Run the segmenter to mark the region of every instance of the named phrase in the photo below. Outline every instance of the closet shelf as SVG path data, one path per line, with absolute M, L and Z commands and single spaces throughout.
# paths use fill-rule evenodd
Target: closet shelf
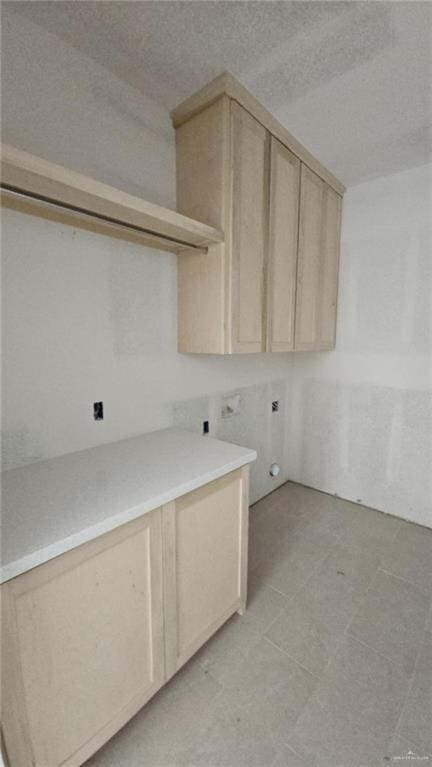
M 219 230 L 173 211 L 146 201 L 88 177 L 3 143 L 1 151 L 1 179 L 2 201 L 5 206 L 47 217 L 51 211 L 61 212 L 60 220 L 75 225 L 81 225 L 94 231 L 119 237 L 123 232 L 125 237 L 159 249 L 177 253 L 204 251 L 212 244 L 223 242 L 224 234 Z

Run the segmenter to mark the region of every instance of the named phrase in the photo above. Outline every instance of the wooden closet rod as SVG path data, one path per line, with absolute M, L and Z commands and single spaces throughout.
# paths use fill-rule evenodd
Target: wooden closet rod
M 200 252 L 207 250 L 201 246 L 192 244 L 186 241 L 149 229 L 132 224 L 126 223 L 101 213 L 89 211 L 75 205 L 55 200 L 44 195 L 19 189 L 3 182 L 0 185 L 1 190 L 14 197 L 28 199 L 43 203 L 48 206 L 73 212 L 87 218 L 100 220 L 113 226 L 147 235 L 153 238 L 165 240 L 169 243 Z

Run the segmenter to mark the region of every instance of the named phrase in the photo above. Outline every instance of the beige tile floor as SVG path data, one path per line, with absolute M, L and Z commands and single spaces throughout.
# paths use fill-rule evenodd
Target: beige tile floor
M 432 765 L 432 531 L 289 482 L 250 509 L 249 604 L 245 616 L 234 616 L 152 701 L 88 763 L 87 767 L 371 767 L 411 763 Z

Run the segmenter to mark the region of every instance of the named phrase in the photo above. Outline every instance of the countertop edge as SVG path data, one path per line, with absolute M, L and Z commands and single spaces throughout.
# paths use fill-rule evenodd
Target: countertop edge
M 0 584 L 6 583 L 14 578 L 71 550 L 142 516 L 147 513 L 221 477 L 256 460 L 258 454 L 253 450 L 249 450 L 244 455 L 221 466 L 198 476 L 142 503 L 113 516 L 107 518 L 93 526 L 82 530 L 12 562 L 0 567 Z

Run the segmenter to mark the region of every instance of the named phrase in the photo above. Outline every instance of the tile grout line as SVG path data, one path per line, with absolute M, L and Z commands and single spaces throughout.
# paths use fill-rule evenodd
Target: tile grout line
M 393 576 L 392 575 L 378 566 L 369 586 L 361 597 L 359 605 L 348 624 L 344 630 L 344 635 L 350 637 L 366 647 L 372 650 L 385 659 L 391 664 L 395 666 L 395 662 L 379 651 L 362 640 L 358 639 L 354 634 L 350 632 L 350 628 L 360 612 L 364 607 L 367 597 L 372 590 L 375 584 L 380 572 L 384 572 L 387 575 Z M 413 670 L 409 676 L 411 681 L 414 677 L 415 670 L 419 655 L 420 655 L 420 650 L 424 641 L 423 637 L 414 666 Z M 411 586 L 415 585 L 410 582 L 396 576 L 395 576 L 397 580 L 407 583 Z M 425 626 L 428 619 L 428 616 L 425 622 Z M 426 629 L 424 628 L 424 633 L 426 633 Z
M 393 578 L 398 580 L 411 586 L 417 590 L 419 594 L 420 594 L 427 598 L 426 594 L 422 590 L 418 585 L 418 584 L 408 579 L 396 574 L 389 570 L 383 567 L 379 567 L 378 570 Z M 428 602 L 432 603 L 431 597 Z
M 424 594 L 416 583 L 396 575 L 382 566 L 385 555 L 384 551 L 379 557 L 378 564 L 369 585 L 361 596 L 359 606 L 341 635 L 365 647 L 387 661 L 392 667 L 397 668 L 395 662 L 382 653 L 356 637 L 348 631 L 364 604 L 366 599 L 376 583 L 380 573 L 383 573 L 415 588 L 419 594 Z M 409 687 L 405 697 L 401 702 L 401 708 L 395 729 L 392 734 L 404 737 L 399 730 L 400 725 L 414 682 L 417 667 L 426 638 L 424 635 L 420 645 L 414 667 L 409 680 Z M 283 608 L 281 612 L 270 624 L 265 631 L 269 631 L 271 627 L 289 607 L 289 603 L 295 598 L 329 557 L 331 553 L 330 551 L 317 567 L 312 572 L 309 577 L 296 593 L 289 598 L 287 606 Z M 284 649 L 279 647 L 266 636 L 263 636 L 267 641 L 285 654 L 302 669 L 321 681 L 321 677 L 319 677 L 290 656 Z M 394 533 L 387 541 L 383 541 L 383 549 L 388 544 L 393 544 L 403 526 L 403 520 L 401 520 Z M 341 534 L 335 542 L 346 546 L 350 544 L 344 541 Z M 305 705 L 309 703 L 316 693 L 315 689 Z M 324 667 L 326 671 L 331 661 L 331 658 Z M 296 753 L 288 741 L 286 745 Z M 426 617 L 425 628 L 428 624 L 429 617 Z M 424 628 L 424 634 L 426 635 L 428 629 Z M 274 591 L 279 591 L 271 586 Z M 418 749 L 417 745 L 410 741 Z
M 403 520 L 400 521 L 392 536 L 382 542 L 382 551 L 378 558 L 378 564 L 367 588 L 359 597 L 359 606 L 341 635 L 354 641 L 386 660 L 392 667 L 397 668 L 395 662 L 382 653 L 356 637 L 349 632 L 349 628 L 364 605 L 366 599 L 376 583 L 380 573 L 393 577 L 414 587 L 419 593 L 423 593 L 415 583 L 400 577 L 384 568 L 385 546 L 393 544 L 403 526 Z M 289 597 L 268 583 L 267 587 L 287 598 L 287 604 L 271 622 L 264 631 L 264 639 L 284 654 L 298 666 L 320 681 L 321 678 L 297 661 L 285 650 L 268 638 L 266 634 L 281 616 L 285 612 L 289 609 L 290 604 L 306 586 L 320 568 L 328 559 L 337 544 L 349 547 L 353 544 L 343 540 L 343 535 L 339 534 L 329 552 L 312 571 L 304 583 Z M 401 709 L 394 734 L 398 734 L 398 727 L 408 700 L 409 693 L 414 682 L 415 672 L 425 639 L 423 638 L 410 680 L 409 689 L 405 697 L 401 702 Z M 286 745 L 295 753 L 297 753 L 288 741 Z M 306 706 L 315 695 L 315 690 L 307 701 Z M 324 667 L 326 671 L 332 659 L 330 659 Z M 428 618 L 426 618 L 426 627 Z
M 380 573 L 383 572 L 388 576 L 393 577 L 397 580 L 407 584 L 415 588 L 421 596 L 425 595 L 411 582 L 397 576 L 393 576 L 393 574 L 379 567 L 378 567 L 373 577 L 369 586 L 364 593 L 360 600 L 360 604 L 343 632 L 345 636 L 349 637 L 375 652 L 385 659 L 395 667 L 396 663 L 384 654 L 364 641 L 359 639 L 355 634 L 351 633 L 350 628 L 358 615 L 365 605 L 367 595 L 370 593 Z M 409 690 L 413 681 L 417 664 L 425 639 L 424 635 L 421 640 L 412 672 L 408 675 L 410 679 Z M 426 625 L 429 619 L 429 613 L 427 613 L 423 630 L 423 634 L 427 633 Z M 409 692 L 406 693 L 408 697 Z M 406 701 L 405 698 L 404 707 Z
M 343 633 L 347 636 L 354 636 L 349 633 L 350 627 L 353 623 L 364 606 L 367 597 L 371 591 L 376 581 L 380 569 L 378 565 L 376 570 L 368 586 L 359 599 L 359 603 L 351 619 L 345 628 Z M 385 659 L 389 660 L 388 658 Z
M 290 597 L 269 584 L 262 584 L 264 585 L 287 599 L 288 604 L 281 608 L 281 612 L 273 619 L 271 621 L 263 632 L 263 637 L 273 625 L 289 607 L 291 602 L 299 595 L 302 589 L 306 588 L 310 581 L 324 564 L 331 555 L 334 548 L 337 544 L 331 545 L 331 549 L 313 570 L 307 578 Z
M 406 579 L 400 577 L 383 568 L 384 552 L 385 545 L 393 544 L 403 526 L 403 520 L 401 520 L 393 535 L 387 541 L 383 541 L 383 550 L 378 559 L 378 564 L 367 589 L 363 593 L 360 598 L 360 603 L 355 613 L 342 633 L 342 635 L 364 646 L 369 650 L 386 660 L 392 667 L 396 667 L 395 663 L 379 651 L 358 639 L 353 635 L 349 633 L 349 628 L 352 624 L 355 618 L 363 606 L 367 596 L 371 591 L 376 582 L 380 572 L 382 572 L 412 586 L 421 593 L 423 593 L 416 584 Z M 400 734 L 398 729 L 413 685 L 417 666 L 425 640 L 424 636 L 418 653 L 413 671 L 410 680 L 409 688 L 405 697 L 401 703 L 401 709 L 396 727 L 393 734 L 399 735 Z M 318 570 L 318 566 L 303 585 L 289 600 L 287 606 L 283 610 L 289 609 L 289 602 L 295 598 Z M 287 655 L 293 662 L 310 673 L 312 673 L 292 658 L 287 652 L 265 637 L 269 642 Z M 279 618 L 282 612 L 270 623 L 266 630 L 267 632 Z M 349 542 L 341 541 L 342 535 L 338 537 L 337 542 L 349 547 Z M 292 747 L 289 741 L 285 744 L 302 759 L 302 757 Z M 317 692 L 315 690 L 308 700 L 308 704 Z M 321 565 L 327 560 L 330 555 L 330 551 L 327 556 L 322 560 Z M 427 616 L 425 626 L 427 626 L 429 618 Z M 330 662 L 329 660 L 325 667 L 326 670 Z M 274 591 L 278 590 L 270 586 Z M 315 678 L 317 674 L 312 674 Z
M 305 767 L 313 767 L 313 766 L 310 762 L 306 762 L 304 757 L 299 754 L 292 745 L 288 742 L 284 742 L 283 747 L 289 749 L 304 763 Z
M 349 633 L 347 628 L 344 633 L 347 638 L 352 640 L 356 642 L 371 651 L 377 655 L 381 658 L 385 660 L 393 667 L 397 669 L 399 668 L 398 664 L 383 653 L 370 645 L 353 634 Z M 414 672 L 413 670 L 412 674 L 407 674 L 410 678 L 411 682 L 411 677 Z
M 336 538 L 335 542 L 331 545 L 330 550 L 317 566 L 310 574 L 306 580 L 295 593 L 289 596 L 280 591 L 270 584 L 263 583 L 264 586 L 271 589 L 287 599 L 287 605 L 281 608 L 280 613 L 274 618 L 272 620 L 264 630 L 263 635 L 264 637 L 267 633 L 280 617 L 284 613 L 289 610 L 290 604 L 300 593 L 303 589 L 307 587 L 309 583 L 319 570 L 331 556 L 337 546 L 341 545 L 346 548 L 350 548 L 350 545 L 341 540 L 341 535 Z M 371 587 L 380 568 L 378 566 L 367 589 L 362 594 L 360 599 L 360 593 L 359 595 L 360 602 L 365 597 Z M 344 630 L 340 632 L 342 636 L 346 633 L 347 629 L 362 606 L 361 604 L 350 621 L 348 623 Z M 359 553 L 361 553 L 361 549 L 359 547 Z M 325 666 L 326 668 L 330 659 Z M 290 657 L 288 653 L 285 653 Z
M 290 660 L 303 670 L 320 682 L 322 681 L 322 678 L 317 675 L 316 673 L 311 671 L 290 655 L 287 651 L 280 647 L 266 636 L 263 636 L 264 641 L 268 642 L 271 645 L 276 649 L 282 653 Z
M 352 636 L 343 632 L 347 638 L 363 646 L 388 662 L 393 667 L 397 668 L 396 664 L 381 653 L 360 640 L 359 640 Z M 294 734 L 298 721 L 304 712 L 305 708 L 317 697 L 320 684 L 317 684 L 307 701 L 301 713 L 298 717 L 294 726 L 293 731 Z M 410 691 L 408 689 L 406 697 L 401 707 L 401 711 L 396 728 L 393 732 L 389 733 L 389 737 L 391 737 L 395 734 L 404 737 L 397 729 Z M 329 660 L 325 668 L 325 673 L 327 673 L 329 667 L 335 659 L 334 657 Z M 297 754 L 288 741 L 287 745 Z M 320 683 L 324 682 L 324 677 L 319 679 Z M 413 680 L 414 678 L 414 672 L 413 674 Z M 299 755 L 302 759 L 301 755 Z
M 424 634 L 414 666 L 412 676 L 402 708 L 396 725 L 395 732 L 402 737 L 406 737 L 400 731 L 400 727 L 407 704 L 414 686 L 415 681 L 419 662 L 421 656 L 427 639 L 426 634 L 428 633 L 425 629 Z M 410 740 L 409 738 L 406 739 Z

